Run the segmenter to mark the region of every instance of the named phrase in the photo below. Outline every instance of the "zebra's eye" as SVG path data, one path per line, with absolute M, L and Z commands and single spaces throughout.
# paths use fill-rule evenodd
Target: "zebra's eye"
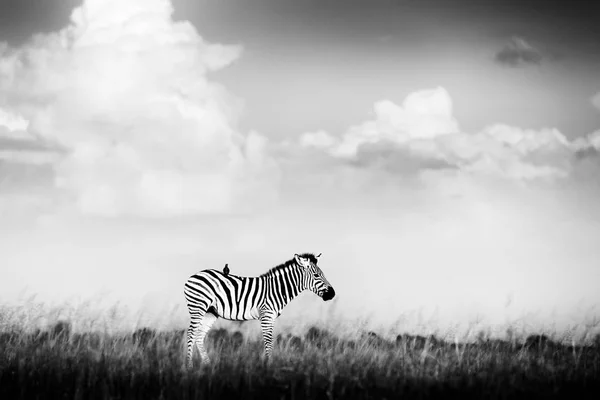
M 319 276 L 319 274 L 315 273 L 312 275 L 316 278 L 320 277 Z

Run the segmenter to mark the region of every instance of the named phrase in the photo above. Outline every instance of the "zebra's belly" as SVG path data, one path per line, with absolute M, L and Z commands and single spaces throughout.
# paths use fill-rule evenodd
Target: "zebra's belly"
M 238 321 L 254 320 L 259 318 L 258 308 L 254 307 L 246 310 L 238 309 L 235 307 L 227 307 L 223 310 L 221 307 L 216 307 L 216 314 L 221 318 L 229 320 Z

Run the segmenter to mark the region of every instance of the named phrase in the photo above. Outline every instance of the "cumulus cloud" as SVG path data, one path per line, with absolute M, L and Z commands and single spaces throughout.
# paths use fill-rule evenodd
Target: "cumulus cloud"
M 388 100 L 378 101 L 374 106 L 373 113 L 375 118 L 356 126 L 352 127 L 340 138 L 335 137 L 324 131 L 311 132 L 303 134 L 300 138 L 300 144 L 306 147 L 326 149 L 332 156 L 345 159 L 351 159 L 361 165 L 369 164 L 377 160 L 399 161 L 404 164 L 407 156 L 414 159 L 408 163 L 418 163 L 430 161 L 435 161 L 430 156 L 432 149 L 430 145 L 432 138 L 442 135 L 447 135 L 458 132 L 458 125 L 452 114 L 452 103 L 449 95 L 445 89 L 439 87 L 434 89 L 417 92 L 408 95 L 401 107 Z
M 27 130 L 29 122 L 18 115 L 16 115 L 0 108 L 0 132 L 4 138 L 14 133 L 17 138 L 25 136 L 28 137 Z
M 42 148 L 46 142 L 61 150 L 60 156 L 52 160 L 56 187 L 73 199 L 78 209 L 85 213 L 108 215 L 130 214 L 163 215 L 193 213 L 236 212 L 275 201 L 278 176 L 277 166 L 268 155 L 266 139 L 257 133 L 241 134 L 236 126 L 241 104 L 221 87 L 207 78 L 207 74 L 230 65 L 241 55 L 241 46 L 206 43 L 189 22 L 173 22 L 171 2 L 167 0 L 86 0 L 72 12 L 70 25 L 56 33 L 37 35 L 21 47 L 0 46 L 0 118 L 3 122 L 4 136 L 17 140 L 34 138 Z M 4 151 L 3 158 L 27 158 L 23 149 L 12 148 Z
M 301 146 L 319 149 L 336 158 L 357 166 L 382 168 L 399 174 L 418 173 L 425 171 L 447 170 L 482 176 L 490 176 L 516 180 L 554 179 L 568 176 L 577 161 L 576 154 L 594 148 L 598 139 L 593 135 L 570 142 L 558 129 L 531 130 L 502 124 L 494 124 L 474 134 L 462 132 L 452 114 L 452 101 L 446 90 L 439 87 L 413 93 L 408 96 L 401 107 L 387 100 L 376 103 L 374 110 L 375 118 L 351 128 L 341 136 L 335 136 L 323 131 L 303 134 L 300 139 Z
M 540 64 L 547 57 L 542 51 L 534 47 L 523 38 L 514 36 L 504 46 L 502 49 L 495 54 L 495 61 L 500 64 L 506 66 L 515 67 Z
M 59 149 L 53 147 L 28 132 L 28 121 L 19 116 L 9 112 L 0 108 L 0 161 L 4 163 L 18 163 L 38 165 L 52 164 L 58 160 L 60 156 Z M 3 170 L 7 169 L 4 166 Z
M 598 130 L 584 137 L 578 139 L 574 142 L 577 149 L 580 150 L 592 149 L 600 151 L 600 130 Z
M 14 216 L 32 207 L 37 207 L 48 202 L 49 198 L 40 197 L 40 190 L 47 189 L 47 184 L 53 177 L 52 165 L 60 159 L 61 155 L 60 150 L 31 135 L 27 130 L 28 126 L 28 121 L 14 114 L 0 108 L 0 213 L 4 221 L 8 215 Z

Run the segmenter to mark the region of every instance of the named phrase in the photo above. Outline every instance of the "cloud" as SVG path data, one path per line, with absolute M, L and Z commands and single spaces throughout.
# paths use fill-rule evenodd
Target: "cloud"
M 462 132 L 453 114 L 452 98 L 443 87 L 418 91 L 407 96 L 400 106 L 386 99 L 373 104 L 373 117 L 338 136 L 324 131 L 306 133 L 291 143 L 273 144 L 257 132 L 240 133 L 237 125 L 242 103 L 209 79 L 210 72 L 226 67 L 240 58 L 242 47 L 207 43 L 189 22 L 172 20 L 172 6 L 167 0 L 87 0 L 73 11 L 70 25 L 58 32 L 38 35 L 21 47 L 0 46 L 0 158 L 5 164 L 4 171 L 17 175 L 24 165 L 44 167 L 44 177 L 66 206 L 87 214 L 164 216 L 203 213 L 239 213 L 272 206 L 278 200 L 283 184 L 299 199 L 298 192 L 317 187 L 316 177 L 342 190 L 339 198 L 382 184 L 372 193 L 385 193 L 388 175 L 407 184 L 428 182 L 441 187 L 438 178 L 455 182 L 458 176 L 494 177 L 516 181 L 550 180 L 568 176 L 577 163 L 589 162 L 596 149 L 589 138 L 576 144 L 554 129 L 529 130 L 496 123 L 475 134 Z M 517 48 L 532 48 L 523 41 L 515 41 Z
M 458 171 L 464 174 L 493 177 L 517 181 L 548 181 L 567 177 L 576 166 L 582 152 L 594 150 L 600 143 L 594 134 L 570 142 L 559 130 L 549 128 L 537 130 L 526 129 L 502 124 L 493 124 L 474 134 L 462 132 L 452 114 L 452 101 L 446 90 L 439 87 L 413 93 L 408 96 L 401 107 L 389 101 L 376 102 L 374 109 L 374 118 L 350 129 L 341 136 L 335 136 L 323 131 L 304 133 L 299 140 L 300 145 L 306 148 L 320 149 L 334 158 L 358 167 L 382 169 L 398 175 L 419 174 L 426 172 Z
M 16 115 L 0 108 L 0 133 L 3 137 L 7 137 L 15 132 L 15 137 L 19 138 L 24 136 L 28 137 L 27 130 L 29 122 L 18 115 Z
M 502 65 L 511 67 L 515 67 L 540 64 L 543 60 L 547 58 L 543 52 L 529 44 L 524 38 L 514 36 L 510 39 L 499 52 L 495 53 L 495 61 Z
M 279 175 L 276 163 L 269 157 L 267 140 L 256 132 L 242 134 L 235 126 L 241 110 L 240 102 L 207 77 L 208 73 L 226 67 L 240 57 L 241 46 L 210 44 L 203 40 L 189 22 L 172 20 L 172 4 L 166 0 L 87 0 L 72 12 L 70 25 L 58 32 L 38 35 L 21 47 L 0 46 L 0 128 L 5 139 L 34 141 L 39 144 L 36 155 L 28 154 L 18 146 L 4 150 L 0 157 L 25 162 L 49 162 L 55 171 L 54 184 L 58 190 L 72 200 L 80 212 L 103 215 L 146 215 L 157 216 L 196 213 L 222 213 L 239 212 L 271 204 L 276 198 Z M 61 149 L 60 154 L 40 155 L 40 149 L 50 146 Z
M 17 163 L 37 165 L 54 164 L 60 157 L 60 149 L 54 147 L 30 134 L 27 129 L 29 124 L 28 121 L 19 116 L 9 112 L 0 108 L 0 162 L 7 163 Z M 3 170 L 7 169 L 4 166 Z
M 339 157 L 350 157 L 356 155 L 360 147 L 369 143 L 373 144 L 385 140 L 401 145 L 411 142 L 418 148 L 420 143 L 426 143 L 427 139 L 444 134 L 450 134 L 458 131 L 458 125 L 452 116 L 452 102 L 446 90 L 440 87 L 434 89 L 421 91 L 409 94 L 401 107 L 388 100 L 379 101 L 373 106 L 374 120 L 367 121 L 357 126 L 350 128 L 341 141 L 337 138 L 331 137 L 327 132 L 321 131 L 303 134 L 300 139 L 300 143 L 305 146 L 330 148 L 332 155 Z M 426 152 L 426 148 L 421 149 Z
M 0 108 L 0 214 L 3 218 L 3 223 L 7 223 L 5 218 L 20 215 L 28 209 L 35 208 L 48 203 L 49 197 L 44 195 L 40 196 L 44 190 L 48 188 L 48 182 L 53 179 L 53 172 L 52 165 L 58 161 L 61 156 L 60 149 L 54 147 L 35 137 L 28 132 L 28 121 L 19 116 Z

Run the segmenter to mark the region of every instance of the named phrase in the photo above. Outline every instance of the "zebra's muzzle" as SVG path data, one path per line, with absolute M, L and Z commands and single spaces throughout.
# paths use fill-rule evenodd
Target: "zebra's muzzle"
M 335 289 L 334 291 L 333 287 L 330 287 L 323 293 L 322 297 L 324 301 L 327 301 L 333 299 L 335 296 Z

